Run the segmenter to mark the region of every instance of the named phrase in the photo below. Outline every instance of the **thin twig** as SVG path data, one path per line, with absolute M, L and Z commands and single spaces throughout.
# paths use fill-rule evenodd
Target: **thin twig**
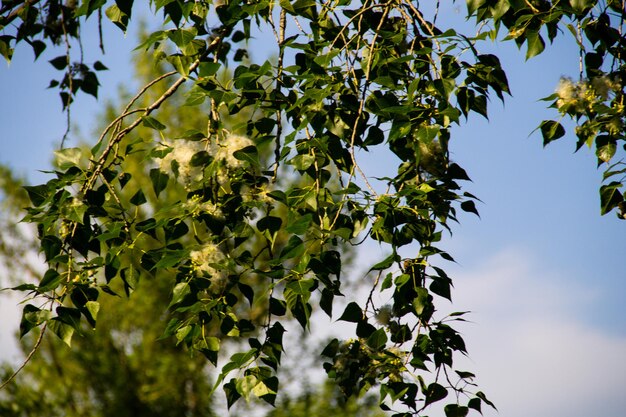
M 43 326 L 41 330 L 40 334 L 34 345 L 32 349 L 24 361 L 18 369 L 4 382 L 0 386 L 0 390 L 1 390 L 10 383 L 29 362 L 32 358 L 38 349 L 42 342 L 47 327 L 48 321 Z
M 102 22 L 102 8 L 98 8 L 98 27 L 99 43 L 99 47 L 103 55 L 104 53 L 105 55 L 104 43 L 103 43 Z
M 406 1 L 403 3 L 407 4 L 421 25 L 425 28 L 428 33 L 433 39 L 437 48 L 438 53 L 441 54 L 442 50 L 441 45 L 433 29 L 434 25 L 426 21 L 423 16 L 421 12 L 413 5 L 411 1 Z M 441 70 L 435 65 L 434 65 L 436 74 L 439 75 L 439 78 L 442 78 L 441 74 Z M 433 64 L 435 64 L 434 60 Z
M 119 122 L 130 115 L 139 112 L 145 112 L 147 108 L 138 108 L 140 109 L 136 109 L 123 113 L 114 119 L 104 130 L 96 144 L 96 146 L 100 143 L 101 143 L 104 138 L 109 131 Z
M 117 123 L 122 121 L 126 117 L 137 112 L 143 112 L 147 111 L 147 108 L 136 109 L 131 111 L 129 109 L 147 90 L 160 81 L 164 79 L 177 73 L 176 71 L 172 71 L 158 77 L 150 82 L 139 91 L 130 101 L 123 111 L 121 115 L 115 118 L 104 130 L 97 141 L 96 146 L 102 142 L 108 133 Z
M 63 32 L 63 37 L 66 48 L 66 58 L 68 81 L 68 87 L 69 91 L 66 104 L 65 102 L 66 112 L 66 129 L 61 140 L 60 149 L 63 149 L 66 140 L 70 132 L 71 128 L 71 106 L 73 91 L 73 76 L 72 72 L 70 50 L 71 46 L 69 42 L 69 37 L 66 29 L 65 20 L 65 14 L 62 7 L 61 10 L 61 25 Z
M 283 45 L 285 37 L 286 23 L 286 10 L 281 8 L 279 20 L 279 30 L 277 34 L 277 39 L 279 51 L 277 66 L 276 87 L 277 93 L 280 93 L 282 81 L 281 79 L 283 70 L 283 66 L 284 50 Z M 280 163 L 281 151 L 282 121 L 282 115 L 280 109 L 277 109 L 276 114 L 276 122 L 277 126 L 276 139 L 276 145 L 274 150 L 275 162 L 274 170 L 272 178 L 272 183 L 276 183 Z
M 144 114 L 128 126 L 117 133 L 110 141 L 100 157 L 95 167 L 91 166 L 90 171 L 92 172 L 91 176 L 85 183 L 81 189 L 81 194 L 92 187 L 97 177 L 99 177 L 105 167 L 106 161 L 110 153 L 114 148 L 124 137 L 138 126 L 144 119 L 144 117 L 149 115 L 160 107 L 162 103 L 175 93 L 182 84 L 187 80 L 187 76 L 182 76 L 173 83 L 171 87 L 167 90 L 152 104 L 145 109 Z M 221 42 L 222 37 L 216 37 L 209 45 L 206 51 L 202 56 L 192 63 L 188 69 L 189 73 L 193 72 L 199 65 L 202 59 L 215 49 Z M 139 95 L 132 100 L 130 106 Z
M 385 21 L 389 11 L 389 7 L 385 7 L 382 17 L 377 27 L 373 38 L 370 44 L 370 52 L 368 55 L 368 60 L 365 69 L 365 81 L 363 88 L 362 95 L 352 131 L 350 142 L 350 154 L 353 165 L 357 170 L 363 179 L 368 188 L 373 195 L 377 195 L 377 194 L 369 182 L 368 178 L 357 163 L 355 153 L 355 143 L 357 130 L 360 119 L 363 112 L 366 99 L 366 95 L 370 79 L 370 73 L 373 56 L 374 55 L 373 51 L 378 38 L 378 34 L 382 26 Z
M 383 271 L 381 270 L 380 270 L 373 284 L 367 300 L 366 302 L 365 309 L 363 310 L 367 310 L 368 306 L 371 306 L 373 310 L 375 307 L 373 301 L 373 295 L 379 283 Z
M 149 83 L 145 86 L 133 97 L 125 108 L 123 112 L 125 113 L 129 111 L 130 107 L 150 88 L 155 84 L 166 78 L 176 74 L 177 72 L 176 71 L 172 71 L 158 77 Z
M 578 20 L 577 23 L 577 40 L 579 43 L 579 77 L 581 81 L 583 78 L 583 60 L 584 48 L 582 36 L 582 29 L 580 20 Z
M 126 214 L 123 206 L 114 188 L 105 177 L 105 176 L 102 177 L 103 181 L 111 193 L 115 201 L 119 207 L 124 224 L 125 231 L 130 234 L 130 224 L 126 216 Z
M 335 44 L 340 37 L 343 37 L 343 33 L 356 18 L 362 18 L 363 14 L 368 11 L 376 7 L 380 6 L 379 4 L 375 4 L 370 6 L 361 8 L 358 12 L 347 21 L 342 27 L 333 40 L 329 46 L 329 50 L 333 49 Z

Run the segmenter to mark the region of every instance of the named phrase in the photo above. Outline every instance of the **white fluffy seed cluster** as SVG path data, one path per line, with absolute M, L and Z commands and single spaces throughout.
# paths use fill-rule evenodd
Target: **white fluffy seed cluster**
M 182 204 L 184 210 L 194 217 L 203 214 L 208 214 L 214 217 L 214 218 L 223 219 L 224 217 L 223 213 L 219 207 L 215 204 L 211 202 L 207 201 L 202 201 L 201 196 L 195 195 L 189 199 Z
M 216 268 L 216 266 L 223 262 L 226 258 L 224 254 L 219 248 L 218 246 L 212 243 L 206 243 L 196 250 L 190 251 L 190 258 L 194 269 L 199 272 L 210 277 L 211 283 L 210 290 L 217 292 L 221 291 L 226 283 L 227 277 L 226 273 L 224 270 Z
M 249 146 L 253 146 L 254 144 L 250 139 L 242 135 L 228 134 L 222 139 L 213 144 L 212 148 L 213 152 L 212 153 L 216 159 L 224 161 L 229 168 L 240 168 L 245 166 L 246 162 L 238 159 L 234 155 L 234 153 Z
M 570 78 L 566 77 L 562 77 L 559 82 L 555 91 L 558 97 L 556 104 L 560 111 L 566 112 L 572 108 L 580 112 L 597 102 L 608 100 L 613 92 L 621 88 L 620 84 L 606 76 L 595 77 L 590 80 L 584 80 L 579 82 L 575 82 Z
M 191 165 L 191 160 L 194 155 L 199 152 L 205 150 L 211 154 L 215 160 L 222 161 L 224 166 L 218 171 L 217 178 L 219 183 L 222 184 L 228 181 L 228 170 L 246 167 L 247 162 L 238 159 L 234 156 L 235 152 L 254 145 L 253 141 L 247 137 L 228 133 L 222 137 L 217 139 L 207 146 L 206 142 L 200 141 L 175 140 L 175 142 L 163 144 L 165 149 L 172 149 L 161 160 L 160 165 L 160 169 L 165 172 L 173 172 L 172 163 L 176 162 L 179 178 L 186 187 L 203 180 L 203 172 L 202 167 L 195 167 Z
M 200 167 L 193 167 L 191 164 L 191 160 L 194 154 L 204 149 L 202 143 L 198 142 L 183 140 L 178 140 L 173 143 L 166 143 L 164 147 L 172 149 L 162 160 L 161 158 L 160 169 L 165 172 L 173 172 L 172 165 L 173 161 L 177 163 L 178 167 L 179 178 L 187 185 L 202 179 L 202 173 Z

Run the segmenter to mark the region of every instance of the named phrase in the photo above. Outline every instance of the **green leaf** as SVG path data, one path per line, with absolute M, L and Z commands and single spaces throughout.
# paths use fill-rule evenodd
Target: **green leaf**
M 179 48 L 183 48 L 191 42 L 197 35 L 197 30 L 194 26 L 190 28 L 173 29 L 167 31 L 167 37 L 175 43 Z
M 206 348 L 210 351 L 215 352 L 219 352 L 220 348 L 220 339 L 216 337 L 209 336 L 204 338 L 204 339 L 206 343 Z
M 310 316 L 312 311 L 312 307 L 309 303 L 302 300 L 302 297 L 295 298 L 295 302 L 291 306 L 290 303 L 291 297 L 287 297 L 289 290 L 286 289 L 284 294 L 288 304 L 291 312 L 303 329 L 307 329 L 309 325 Z
M 138 206 L 145 204 L 147 200 L 142 190 L 140 189 L 131 197 L 130 202 L 132 204 Z
M 466 0 L 466 3 L 468 12 L 468 16 L 470 16 L 474 14 L 474 12 L 484 5 L 486 2 L 486 0 Z
M 527 31 L 526 35 L 527 37 L 527 51 L 526 58 L 527 60 L 542 53 L 545 48 L 545 43 L 541 35 L 537 32 L 531 31 Z
M 399 260 L 399 256 L 397 254 L 393 253 L 392 253 L 387 258 L 371 267 L 370 271 L 377 270 L 383 270 L 388 268 L 392 266 L 395 261 Z
M 293 165 L 296 169 L 303 171 L 308 169 L 315 161 L 315 157 L 312 155 L 297 155 L 289 161 L 289 164 Z
M 386 344 L 388 340 L 388 338 L 384 329 L 378 329 L 369 336 L 367 340 L 367 345 L 371 348 L 375 350 L 379 350 L 383 348 Z
M 117 26 L 124 32 L 126 32 L 129 20 L 129 16 L 120 9 L 117 4 L 113 4 L 108 8 L 106 9 L 105 13 L 108 18 Z
M 381 285 L 381 291 L 383 291 L 391 287 L 393 283 L 393 275 L 390 271 L 385 277 Z
M 551 142 L 565 135 L 565 130 L 561 124 L 555 121 L 550 120 L 546 120 L 541 123 L 539 127 L 541 131 L 543 138 L 543 145 L 545 146 Z
M 495 405 L 490 401 L 487 398 L 484 393 L 479 391 L 475 395 L 487 404 L 493 408 L 496 409 Z
M 73 308 L 60 306 L 56 310 L 57 316 L 55 319 L 60 321 L 72 327 L 77 330 L 79 329 L 80 325 L 81 313 L 77 308 Z
M 269 394 L 276 394 L 276 392 L 272 390 L 262 381 L 260 381 L 254 386 L 253 391 L 254 395 L 255 395 L 260 398 Z
M 184 106 L 198 106 L 202 104 L 206 101 L 207 97 L 208 96 L 206 92 L 199 88 L 194 88 L 185 94 L 185 98 L 186 97 L 185 101 Z
M 192 63 L 192 59 L 191 57 L 179 54 L 173 54 L 175 55 L 170 55 L 165 58 L 175 69 L 179 73 L 185 77 L 189 77 L 189 67 Z
M 481 407 L 481 399 L 477 397 L 470 399 L 468 403 L 468 408 L 474 409 L 475 410 L 482 414 Z
M 237 159 L 246 162 L 253 166 L 258 166 L 260 165 L 258 157 L 258 152 L 256 146 L 252 145 L 236 151 L 232 155 Z
M 281 227 L 282 223 L 282 219 L 278 217 L 272 216 L 267 216 L 257 221 L 257 227 L 260 232 L 268 231 L 273 234 L 279 231 Z
M 449 394 L 446 388 L 437 383 L 433 383 L 428 386 L 424 393 L 425 395 L 425 406 L 426 406 L 443 399 Z
M 304 244 L 301 238 L 296 235 L 292 235 L 287 244 L 281 252 L 280 257 L 281 260 L 296 258 L 303 254 L 305 249 Z
M 605 215 L 611 211 L 621 203 L 624 199 L 619 189 L 623 186 L 620 182 L 616 182 L 614 181 L 607 185 L 600 186 L 601 213 L 601 215 Z
M 11 287 L 11 290 L 18 291 L 37 291 L 39 287 L 33 284 L 22 284 L 14 287 Z
M 248 375 L 244 377 L 237 379 L 236 385 L 237 393 L 241 394 L 248 402 L 250 394 L 254 388 L 258 383 L 258 381 L 256 377 L 252 375 Z
M 431 276 L 433 280 L 429 288 L 433 293 L 445 298 L 451 301 L 451 282 L 450 278 L 445 277 Z
M 96 321 L 98 312 L 99 312 L 100 306 L 99 302 L 95 301 L 88 301 L 85 303 L 85 307 L 89 313 L 94 323 Z
M 287 232 L 299 235 L 305 234 L 309 230 L 312 220 L 312 214 L 308 213 L 302 216 L 298 216 L 292 221 L 290 221 L 286 228 Z
M 92 13 L 100 8 L 106 4 L 106 0 L 83 0 L 78 8 L 74 10 L 74 14 L 76 17 L 83 16 L 89 17 Z
M 166 188 L 168 183 L 169 177 L 166 173 L 161 172 L 158 168 L 154 168 L 150 170 L 149 175 L 152 183 L 153 189 L 157 197 L 158 197 L 161 192 Z
M 63 55 L 61 55 L 49 61 L 52 66 L 56 69 L 58 70 L 62 70 L 66 68 L 68 63 L 67 58 L 67 56 Z
M 76 223 L 83 224 L 84 216 L 88 208 L 86 204 L 83 204 L 83 202 L 76 198 L 71 198 L 68 204 L 62 210 L 63 214 L 67 219 Z
M 99 61 L 95 61 L 93 65 L 94 70 L 99 71 L 108 70 L 108 69 L 103 63 Z
M 238 352 L 232 355 L 229 362 L 225 364 L 218 380 L 223 380 L 224 377 L 232 371 L 238 369 L 242 368 L 248 365 L 251 360 L 257 356 L 258 351 L 254 348 L 246 352 Z
M 56 270 L 52 269 L 48 269 L 44 275 L 42 279 L 39 284 L 38 290 L 42 292 L 52 291 L 57 288 L 60 283 L 61 283 L 62 277 Z
M 147 51 L 150 47 L 163 40 L 167 37 L 167 35 L 165 31 L 163 31 L 159 30 L 152 33 L 146 38 L 146 40 L 136 47 L 133 51 L 136 51 L 140 49 L 143 49 Z
M 444 407 L 444 412 L 445 410 L 446 417 L 464 417 L 468 415 L 469 409 L 468 407 L 457 405 L 459 404 L 449 404 Z
M 135 225 L 135 228 L 137 231 L 146 233 L 156 239 L 156 232 L 155 230 L 158 225 L 157 224 L 156 220 L 153 218 L 149 218 L 145 220 L 140 222 Z
M 223 389 L 225 393 L 227 401 L 227 406 L 229 410 L 235 402 L 242 396 L 238 391 L 236 385 L 237 380 L 233 378 L 228 383 L 224 384 Z
M 185 325 L 187 326 L 180 327 L 175 333 L 177 341 L 177 345 L 184 341 L 185 339 L 190 333 L 193 329 L 193 325 Z
M 199 66 L 198 73 L 200 77 L 209 77 L 215 75 L 220 68 L 221 67 L 221 63 L 217 62 L 202 62 Z
M 569 0 L 569 2 L 575 12 L 580 15 L 582 14 L 596 3 L 594 0 Z
M 596 138 L 596 155 L 599 161 L 607 163 L 612 159 L 615 154 L 617 150 L 617 145 L 614 139 L 607 135 L 601 135 Z
M 80 89 L 96 98 L 97 98 L 99 83 L 97 76 L 94 72 L 88 71 L 83 74 L 83 78 L 80 84 Z
M 80 148 L 66 148 L 54 151 L 55 163 L 60 169 L 65 170 L 75 166 L 78 166 L 81 158 L 82 152 Z
M 14 49 L 10 47 L 10 42 L 12 38 L 13 37 L 4 36 L 0 36 L 0 55 L 2 55 L 9 64 L 10 64 L 14 51 Z
M 374 146 L 379 144 L 383 142 L 385 138 L 383 132 L 379 127 L 375 126 L 371 126 L 368 130 L 368 134 L 364 142 L 365 147 L 366 146 Z
M 55 258 L 56 256 L 60 254 L 63 245 L 60 239 L 55 236 L 51 235 L 45 235 L 41 240 L 41 246 L 43 251 L 45 255 L 46 261 L 48 262 Z
M 323 288 L 320 300 L 320 306 L 325 313 L 332 319 L 332 314 L 334 295 L 333 291 L 327 288 Z
M 288 12 L 292 14 L 295 14 L 295 10 L 290 0 L 279 0 L 280 6 Z
M 160 131 L 166 129 L 166 126 L 161 123 L 156 119 L 150 116 L 143 116 L 142 119 L 142 124 L 146 127 Z
M 134 1 L 135 0 L 115 0 L 115 2 L 121 11 L 125 14 L 130 18 L 132 12 L 132 8 Z
M 422 287 L 415 288 L 416 295 L 412 303 L 416 313 L 419 317 L 424 311 L 424 310 L 432 306 L 432 301 L 427 289 Z
M 496 21 L 500 20 L 506 13 L 510 8 L 510 0 L 499 0 L 497 4 L 493 7 L 492 12 L 493 19 Z
M 48 185 L 42 184 L 43 185 L 31 186 L 25 186 L 23 187 L 26 191 L 33 205 L 37 207 L 43 204 L 46 200 L 48 196 L 49 190 Z
M 327 345 L 322 351 L 320 354 L 322 356 L 333 358 L 336 356 L 340 348 L 340 344 L 338 339 L 334 338 Z
M 172 299 L 168 306 L 170 308 L 175 305 L 179 303 L 183 300 L 185 296 L 191 292 L 189 284 L 186 282 L 181 282 L 176 284 L 172 292 Z
M 313 279 L 301 279 L 294 281 L 290 282 L 286 285 L 286 289 L 290 289 L 294 293 L 301 296 L 306 300 L 308 300 L 310 296 L 311 292 L 317 282 Z
M 338 320 L 340 321 L 344 321 L 356 323 L 360 322 L 363 318 L 363 311 L 356 302 L 350 302 L 346 307 L 342 315 Z
M 53 332 L 55 334 L 69 347 L 71 347 L 71 342 L 75 329 L 71 326 L 58 320 L 56 318 L 49 321 L 49 327 Z
M 461 209 L 464 211 L 476 214 L 479 218 L 481 216 L 480 215 L 477 209 L 476 210 L 475 202 L 471 200 L 466 200 L 461 203 Z
M 272 315 L 278 316 L 282 316 L 286 314 L 286 302 L 282 300 L 279 300 L 273 297 L 271 297 L 269 301 L 269 310 Z
M 71 347 L 71 343 L 72 337 L 76 330 L 79 329 L 81 315 L 79 310 L 74 308 L 58 307 L 57 310 L 57 316 L 49 321 L 49 328 L 69 347 Z
M 35 306 L 28 303 L 24 308 L 22 314 L 22 318 L 20 324 L 20 339 L 24 336 L 33 328 L 39 325 L 48 320 L 51 314 L 49 310 L 42 310 Z
M 254 300 L 254 291 L 251 286 L 240 282 L 236 285 L 240 291 L 246 298 L 249 302 L 249 303 L 251 307 Z
M 473 372 L 461 371 L 455 371 L 459 376 L 460 377 L 464 379 L 471 379 L 475 378 L 475 374 L 471 373 Z

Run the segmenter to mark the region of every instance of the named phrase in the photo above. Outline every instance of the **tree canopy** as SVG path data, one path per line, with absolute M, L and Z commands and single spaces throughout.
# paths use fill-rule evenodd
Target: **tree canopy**
M 447 416 L 461 416 L 494 404 L 474 385 L 472 373 L 455 367 L 455 354 L 466 354 L 465 342 L 454 326 L 466 313 L 440 314 L 436 305 L 451 297 L 452 280 L 441 265 L 454 258 L 438 245 L 444 232 L 451 231 L 459 210 L 477 214 L 476 197 L 464 188 L 469 174 L 450 158 L 451 126 L 489 115 L 489 98 L 510 95 L 506 73 L 496 55 L 479 52 L 481 43 L 501 38 L 516 42 L 528 59 L 542 53 L 557 36 L 573 36 L 580 49 L 580 79 L 564 79 L 546 99 L 558 117 L 538 123 L 545 145 L 566 135 L 562 118 L 575 122 L 576 148 L 594 147 L 599 164 L 608 164 L 600 190 L 601 212 L 626 216 L 620 155 L 624 138 L 624 1 L 468 0 L 466 16 L 477 24 L 470 34 L 448 26 L 439 15 L 439 3 L 424 5 L 409 1 L 244 1 L 190 2 L 177 0 L 151 2 L 151 11 L 162 16 L 163 28 L 148 35 L 139 50 L 167 69 L 146 84 L 109 122 L 90 149 L 63 148 L 55 153 L 57 167 L 48 183 L 25 187 L 31 202 L 24 220 L 35 224 L 47 269 L 38 282 L 18 285 L 32 300 L 25 305 L 20 330 L 22 337 L 36 327 L 50 330 L 69 346 L 82 323 L 96 328 L 99 315 L 114 314 L 101 297 L 130 294 L 147 280 L 165 284 L 169 299 L 161 303 L 158 315 L 168 321 L 163 336 L 221 366 L 215 386 L 223 389 L 229 406 L 252 395 L 274 405 L 278 391 L 284 331 L 290 317 L 307 330 L 314 308 L 353 326 L 353 335 L 331 340 L 321 353 L 326 373 L 348 398 L 378 388 L 381 408 L 398 416 L 421 415 L 433 404 L 441 404 Z M 66 112 L 79 92 L 98 96 L 98 72 L 107 68 L 102 62 L 87 63 L 70 48 L 82 25 L 101 24 L 104 16 L 125 32 L 132 23 L 133 1 L 50 2 L 6 1 L 0 9 L 0 52 L 9 61 L 15 48 L 28 43 L 37 55 L 47 46 L 60 45 L 66 52 L 49 62 L 64 75 L 50 84 L 58 89 Z M 346 252 L 370 240 L 387 248 L 385 259 L 368 260 L 363 293 L 344 291 Z M 397 164 L 375 179 L 358 162 L 359 152 L 393 152 Z M 248 53 L 260 28 L 273 33 L 276 58 L 251 63 Z M 198 107 L 201 121 L 166 120 L 159 111 L 167 103 L 175 100 L 190 108 Z M 238 348 L 224 357 L 223 339 L 236 340 Z

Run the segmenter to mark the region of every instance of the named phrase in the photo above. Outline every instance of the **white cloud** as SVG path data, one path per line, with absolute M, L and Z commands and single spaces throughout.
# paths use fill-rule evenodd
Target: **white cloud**
M 522 250 L 505 250 L 488 259 L 474 271 L 461 269 L 455 273 L 455 310 L 473 310 L 470 319 L 475 323 L 461 327 L 470 352 L 470 361 L 462 364 L 478 375 L 479 386 L 497 404 L 500 413 L 488 412 L 484 416 L 528 417 L 576 417 L 588 416 L 623 417 L 626 403 L 622 388 L 626 385 L 626 337 L 610 334 L 584 321 L 584 312 L 598 307 L 602 302 L 601 294 L 594 289 L 572 284 L 575 280 L 565 280 L 563 276 L 540 268 L 539 261 Z

